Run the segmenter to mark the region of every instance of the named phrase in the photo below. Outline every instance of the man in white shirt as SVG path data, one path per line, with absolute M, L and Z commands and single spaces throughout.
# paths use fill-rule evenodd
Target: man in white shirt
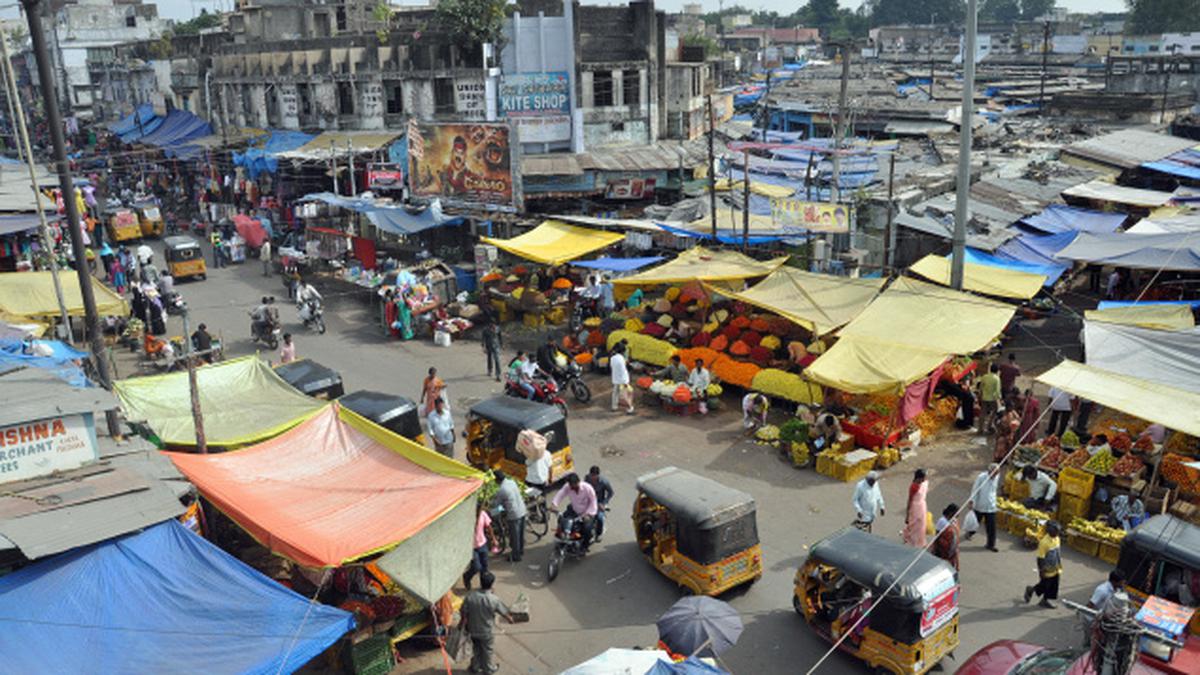
M 878 484 L 879 474 L 875 471 L 870 471 L 856 486 L 852 502 L 856 511 L 855 526 L 867 532 L 871 532 L 873 522 L 877 517 L 885 514 L 885 502 Z
M 1122 571 L 1115 569 L 1109 573 L 1108 580 L 1098 585 L 1094 590 L 1087 604 L 1088 607 L 1099 611 L 1103 611 L 1105 605 L 1115 592 L 1122 589 L 1125 584 L 1125 577 Z
M 1070 394 L 1055 387 L 1051 387 L 1049 391 L 1049 406 L 1051 414 L 1046 434 L 1060 438 L 1065 431 L 1070 421 L 1073 407 L 1073 400 Z
M 973 508 L 977 518 L 983 523 L 986 533 L 986 549 L 998 553 L 996 546 L 996 520 L 1000 465 L 996 463 L 991 463 L 986 471 L 980 473 L 976 478 L 972 487 L 971 500 L 968 504 L 968 508 Z
M 634 414 L 632 392 L 628 390 L 630 386 L 630 379 L 623 345 L 618 345 L 611 355 L 610 360 L 611 379 L 613 387 L 611 402 L 611 408 L 614 412 L 618 410 L 623 391 L 627 397 L 628 407 L 625 413 Z
M 1030 484 L 1030 497 L 1023 502 L 1026 507 L 1045 511 L 1053 511 L 1053 503 L 1056 497 L 1057 487 L 1056 481 L 1044 472 L 1037 469 L 1033 466 L 1027 464 L 1022 471 L 1022 478 Z
M 453 459 L 455 438 L 454 423 L 450 413 L 446 407 L 444 399 L 438 397 L 434 409 L 427 417 L 428 427 L 436 449 L 440 453 Z
M 535 459 L 529 457 L 526 461 L 526 475 L 525 482 L 528 487 L 533 487 L 545 492 L 550 489 L 550 480 L 552 464 L 552 459 L 549 450 L 542 452 L 540 456 Z

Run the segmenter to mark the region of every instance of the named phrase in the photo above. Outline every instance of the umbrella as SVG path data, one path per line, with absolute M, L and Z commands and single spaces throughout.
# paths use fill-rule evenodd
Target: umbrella
M 725 652 L 736 643 L 743 630 L 743 624 L 735 609 L 726 603 L 707 596 L 689 596 L 681 599 L 662 615 L 656 623 L 661 641 L 675 653 L 687 655 L 715 656 Z
M 601 654 L 585 662 L 563 671 L 559 675 L 643 675 L 661 659 L 669 659 L 668 653 L 658 650 L 641 650 L 614 648 L 610 648 Z

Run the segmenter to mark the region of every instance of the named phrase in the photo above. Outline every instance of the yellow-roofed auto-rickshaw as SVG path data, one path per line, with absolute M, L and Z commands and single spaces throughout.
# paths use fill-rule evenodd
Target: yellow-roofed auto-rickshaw
M 958 573 L 951 564 L 926 552 L 887 540 L 849 526 L 815 544 L 794 579 L 793 607 L 821 637 L 834 643 L 849 630 L 851 634 L 838 646 L 879 672 L 918 675 L 927 672 L 958 645 Z M 863 621 L 858 622 L 879 598 L 883 598 Z
M 142 235 L 142 230 L 136 213 L 132 209 L 120 208 L 107 213 L 107 223 L 109 234 L 112 240 L 118 242 L 129 241 L 139 239 Z
M 558 407 L 509 396 L 497 396 L 478 403 L 469 409 L 467 420 L 467 457 L 470 464 L 478 468 L 502 470 L 508 475 L 524 481 L 526 475 L 525 456 L 517 449 L 517 438 L 521 431 L 528 429 L 547 437 L 547 450 L 551 455 L 551 483 L 573 471 L 574 465 L 567 430 L 566 419 Z
M 206 279 L 206 264 L 200 244 L 189 236 L 169 236 L 164 239 L 164 257 L 167 271 L 176 280 L 192 277 L 202 279 Z
M 755 500 L 748 494 L 725 486 L 712 480 L 676 467 L 667 467 L 640 477 L 637 482 L 638 493 L 633 510 L 633 522 L 639 547 L 648 560 L 662 573 L 692 593 L 714 596 L 739 585 L 759 579 L 762 574 L 762 556 L 757 533 Z
M 154 204 L 142 204 L 135 206 L 139 218 L 141 235 L 145 237 L 162 237 L 164 230 L 164 223 L 160 208 Z

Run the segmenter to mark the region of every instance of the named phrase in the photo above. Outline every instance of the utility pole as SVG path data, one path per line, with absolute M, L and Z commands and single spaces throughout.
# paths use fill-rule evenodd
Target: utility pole
M 934 101 L 935 79 L 935 62 L 934 57 L 935 27 L 935 23 L 936 14 L 931 14 L 929 37 L 929 47 L 930 83 L 929 92 L 930 100 Z
M 848 84 L 850 72 L 850 43 L 845 42 L 840 45 L 842 57 L 842 65 L 838 104 L 838 109 L 836 125 L 834 132 L 834 148 L 832 160 L 833 170 L 833 183 L 831 189 L 831 201 L 838 202 L 840 198 L 840 157 L 842 140 L 845 133 L 845 126 L 847 102 Z
M 73 343 L 74 339 L 68 311 L 66 307 L 57 263 L 42 203 L 42 193 L 35 174 L 34 159 L 28 134 L 22 102 L 17 92 L 17 85 L 7 47 L 7 34 L 0 29 L 0 55 L 3 59 L 2 67 L 5 79 L 6 95 L 9 105 L 10 117 L 17 122 L 15 132 L 20 135 L 15 139 L 19 156 L 27 164 L 32 188 L 35 194 L 36 206 L 40 223 L 39 234 L 48 259 L 56 297 L 60 309 L 60 313 L 68 342 Z M 74 198 L 73 192 L 71 196 L 72 202 Z
M 717 203 L 715 185 L 715 164 L 714 141 L 714 114 L 711 94 L 707 94 L 707 107 L 709 127 L 708 132 L 708 183 L 710 202 L 710 209 L 712 236 L 716 238 L 718 230 L 717 213 L 716 207 Z
M 888 186 L 888 208 L 884 239 L 884 254 L 883 259 L 884 271 L 890 273 L 892 266 L 892 242 L 894 218 L 894 177 L 896 158 L 896 151 L 893 151 L 890 156 L 889 163 Z
M 182 312 L 185 361 L 187 366 L 190 395 L 191 410 L 193 418 L 197 449 L 200 454 L 208 454 L 207 445 L 200 400 L 194 355 L 189 322 L 190 309 L 185 305 Z
M 750 158 L 749 149 L 743 150 L 744 158 L 743 207 L 743 250 L 747 249 L 748 245 L 750 214 L 749 210 L 750 204 Z
M 80 217 L 74 195 L 74 189 L 71 171 L 66 155 L 63 125 L 56 97 L 47 95 L 44 99 L 46 117 L 71 237 L 76 269 L 85 315 L 85 330 L 88 337 L 95 366 L 103 387 L 111 390 L 112 384 L 107 360 L 103 357 L 104 347 L 91 277 L 86 261 L 86 251 Z M 36 60 L 40 87 L 43 93 L 55 91 L 55 83 L 40 14 L 42 0 L 22 0 L 28 22 L 32 47 Z M 114 409 L 105 412 L 110 436 L 116 437 L 120 435 L 120 430 Z
M 356 197 L 358 193 L 357 192 L 356 179 L 354 171 L 353 150 L 350 139 L 347 137 L 348 161 L 351 191 L 351 197 Z
M 1044 116 L 1046 111 L 1045 93 L 1045 89 L 1047 73 L 1047 62 L 1049 49 L 1050 27 L 1050 23 L 1048 20 L 1044 22 L 1043 31 L 1042 53 L 1040 83 L 1039 104 L 1039 114 Z
M 338 195 L 337 167 L 336 158 L 336 150 L 332 138 L 330 141 L 330 161 L 333 191 L 334 195 Z
M 962 290 L 970 183 L 973 111 L 974 99 L 976 35 L 977 27 L 977 0 L 967 0 L 966 28 L 963 62 L 963 85 L 957 181 L 956 185 L 955 224 L 952 243 L 951 276 L 951 286 L 957 290 Z
M 771 77 L 771 71 L 768 70 L 766 82 L 766 86 L 763 98 L 764 106 L 764 114 L 761 131 L 761 140 L 765 143 L 767 140 L 767 131 L 769 124 L 771 112 L 770 103 Z

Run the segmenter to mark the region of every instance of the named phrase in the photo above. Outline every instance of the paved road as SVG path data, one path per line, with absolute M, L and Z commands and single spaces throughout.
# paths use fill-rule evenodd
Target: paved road
M 828 647 L 813 635 L 791 609 L 792 578 L 810 543 L 850 522 L 852 485 L 835 482 L 809 471 L 795 471 L 768 449 L 741 438 L 738 416 L 730 409 L 702 419 L 667 416 L 656 410 L 640 409 L 635 416 L 615 415 L 596 402 L 586 407 L 573 407 L 569 423 L 577 468 L 600 464 L 616 488 L 607 535 L 585 561 L 569 562 L 556 582 L 546 586 L 541 568 L 548 551 L 546 542 L 531 545 L 523 565 L 493 560 L 500 597 L 511 600 L 523 592 L 532 600 L 532 621 L 505 627 L 496 644 L 504 673 L 554 673 L 613 646 L 652 645 L 656 638 L 653 621 L 681 595 L 672 584 L 649 566 L 636 549 L 629 519 L 636 476 L 668 464 L 684 467 L 753 494 L 758 501 L 758 522 L 766 569 L 762 580 L 725 598 L 742 613 L 747 628 L 737 646 L 722 658 L 734 673 L 796 672 L 809 669 Z M 331 293 L 327 305 L 328 333 L 320 337 L 300 326 L 290 305 L 280 309 L 286 329 L 294 333 L 299 356 L 314 359 L 343 373 L 347 391 L 366 388 L 417 396 L 426 367 L 436 364 L 447 382 L 454 411 L 460 415 L 471 402 L 498 392 L 497 384 L 483 376 L 484 359 L 477 341 L 439 349 L 427 341 L 403 343 L 385 341 L 368 305 L 359 298 Z M 1021 591 L 1035 576 L 1033 555 L 1008 535 L 1000 534 L 1000 553 L 988 553 L 978 539 L 963 545 L 960 647 L 944 668 L 951 673 L 964 658 L 992 640 L 1012 637 L 1060 647 L 1077 644 L 1075 621 L 1066 610 L 1044 610 L 1020 604 Z M 889 508 L 875 532 L 898 539 L 909 470 L 924 465 L 931 475 L 930 509 L 936 513 L 950 501 L 962 502 L 976 473 L 989 459 L 991 449 L 967 434 L 953 434 L 885 473 L 882 483 Z M 247 313 L 265 292 L 287 298 L 278 277 L 264 278 L 257 259 L 244 265 L 211 271 L 208 281 L 179 283 L 196 323 L 203 321 L 225 338 L 229 357 L 251 352 Z M 1103 563 L 1066 549 L 1063 596 L 1083 600 L 1106 573 Z M 446 672 L 437 653 L 408 649 L 397 672 Z M 821 672 L 866 672 L 857 662 L 835 654 Z M 609 384 L 592 380 L 596 401 L 608 402 Z M 171 332 L 179 333 L 179 319 L 172 318 Z

